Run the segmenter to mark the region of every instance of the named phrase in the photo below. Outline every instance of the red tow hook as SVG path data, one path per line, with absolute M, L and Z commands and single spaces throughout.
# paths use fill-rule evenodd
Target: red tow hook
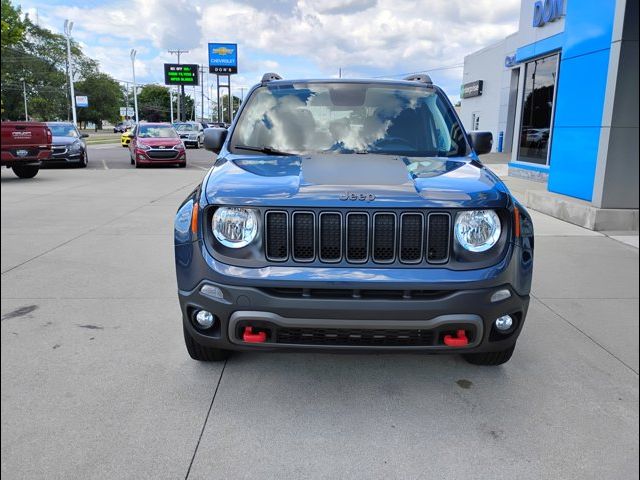
M 448 346 L 459 347 L 468 345 L 469 341 L 465 333 L 465 330 L 459 329 L 456 333 L 456 337 L 449 335 L 445 335 L 444 340 L 444 344 Z
M 262 343 L 266 342 L 267 337 L 266 332 L 262 331 L 254 333 L 253 331 L 253 327 L 249 326 L 244 328 L 243 335 L 243 341 L 249 343 Z

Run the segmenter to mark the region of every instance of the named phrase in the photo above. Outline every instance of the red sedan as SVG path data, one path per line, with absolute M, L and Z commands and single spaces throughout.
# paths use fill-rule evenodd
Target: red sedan
M 136 126 L 132 133 L 133 135 L 129 147 L 131 162 L 137 168 L 148 165 L 159 165 L 176 164 L 180 167 L 186 167 L 186 157 L 185 146 L 172 126 L 168 123 L 147 123 Z

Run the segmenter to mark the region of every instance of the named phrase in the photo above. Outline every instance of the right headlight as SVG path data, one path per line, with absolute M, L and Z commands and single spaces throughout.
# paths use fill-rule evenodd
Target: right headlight
M 459 212 L 456 218 L 454 230 L 457 242 L 465 249 L 472 252 L 483 252 L 488 250 L 496 244 L 500 237 L 501 231 L 501 223 L 499 218 L 495 211 L 491 210 L 474 210 Z
M 258 231 L 258 217 L 255 211 L 251 209 L 232 207 L 221 207 L 215 211 L 212 220 L 212 228 L 215 238 L 223 245 L 230 248 L 241 248 L 246 246 L 254 240 Z

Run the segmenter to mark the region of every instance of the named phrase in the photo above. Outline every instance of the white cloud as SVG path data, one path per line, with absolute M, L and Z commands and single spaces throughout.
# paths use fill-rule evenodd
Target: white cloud
M 206 63 L 206 44 L 211 41 L 238 42 L 242 77 L 234 77 L 235 84 L 252 83 L 265 71 L 277 71 L 295 77 L 335 75 L 340 66 L 348 76 L 395 74 L 461 64 L 464 56 L 504 37 L 517 29 L 519 0 L 445 0 L 441 1 L 383 0 L 221 0 L 214 2 L 205 0 L 116 0 L 97 6 L 48 6 L 25 0 L 25 9 L 35 6 L 48 24 L 61 26 L 64 18 L 75 20 L 74 36 L 87 45 L 87 52 L 99 60 L 104 70 L 118 78 L 129 79 L 130 72 L 129 48 L 138 48 L 137 74 L 141 77 L 150 76 L 161 82 L 162 63 L 177 60 L 165 51 L 169 48 L 190 49 L 190 53 L 183 56 L 182 62 Z M 434 80 L 459 83 L 463 72 L 459 69 L 433 71 Z M 143 52 L 144 46 L 149 46 L 148 55 Z

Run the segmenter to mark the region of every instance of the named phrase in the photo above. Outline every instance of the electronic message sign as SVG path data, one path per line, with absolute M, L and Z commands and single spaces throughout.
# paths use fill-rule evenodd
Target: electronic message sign
M 199 85 L 198 72 L 199 66 L 195 64 L 164 64 L 165 85 L 186 85 L 188 86 Z

